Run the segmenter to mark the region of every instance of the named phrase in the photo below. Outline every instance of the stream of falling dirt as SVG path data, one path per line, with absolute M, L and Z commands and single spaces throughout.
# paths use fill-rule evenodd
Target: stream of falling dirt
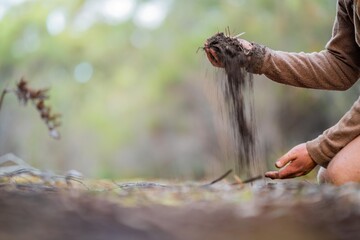
M 246 61 L 246 57 L 243 53 L 236 39 L 226 36 L 222 33 L 218 33 L 207 40 L 208 47 L 213 49 L 223 64 L 224 68 L 222 73 L 217 81 L 219 92 L 219 103 L 217 104 L 220 108 L 223 123 L 222 128 L 225 132 L 225 137 L 220 137 L 220 144 L 225 151 L 227 160 L 234 161 L 236 173 L 242 176 L 251 177 L 262 174 L 264 163 L 260 161 L 257 150 L 256 129 L 256 125 L 254 109 L 253 80 L 253 75 L 249 73 L 242 67 Z

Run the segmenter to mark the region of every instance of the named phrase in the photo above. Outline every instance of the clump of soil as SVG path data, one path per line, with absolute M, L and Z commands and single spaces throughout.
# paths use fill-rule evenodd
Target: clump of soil
M 253 101 L 253 76 L 245 70 L 247 61 L 247 57 L 242 46 L 236 38 L 225 36 L 225 33 L 218 33 L 207 40 L 206 48 L 212 49 L 216 54 L 220 62 L 223 64 L 226 76 L 225 80 L 221 84 L 221 89 L 223 93 L 225 102 L 225 110 L 226 116 L 232 128 L 232 135 L 237 168 L 238 172 L 247 171 L 251 165 L 254 165 L 255 157 L 255 123 Z

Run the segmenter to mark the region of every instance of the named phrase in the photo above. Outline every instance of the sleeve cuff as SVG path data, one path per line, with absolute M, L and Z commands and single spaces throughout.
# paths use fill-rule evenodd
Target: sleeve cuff
M 321 151 L 320 143 L 323 136 L 321 134 L 319 137 L 311 141 L 306 142 L 306 147 L 309 154 L 312 159 L 319 165 L 326 168 L 329 163 L 331 159 Z
M 252 51 L 250 53 L 251 58 L 248 64 L 248 67 L 246 67 L 246 70 L 251 73 L 258 74 L 262 74 L 262 70 L 264 63 L 265 56 L 268 48 L 262 45 L 256 43 L 252 43 L 253 47 Z

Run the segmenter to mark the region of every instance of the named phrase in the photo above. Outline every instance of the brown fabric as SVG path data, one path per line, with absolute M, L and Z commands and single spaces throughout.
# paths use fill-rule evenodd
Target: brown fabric
M 265 46 L 254 43 L 252 43 L 252 49 L 250 53 L 248 55 L 250 56 L 250 60 L 248 65 L 246 67 L 246 71 L 253 73 L 260 73 L 263 65 L 265 54 L 266 56 L 267 49 Z
M 292 53 L 277 51 L 266 48 L 263 55 L 261 68 L 254 68 L 254 73 L 263 74 L 274 81 L 285 84 L 299 87 L 319 89 L 338 90 L 345 90 L 352 86 L 360 77 L 360 0 L 338 0 L 337 10 L 337 14 L 334 25 L 332 37 L 326 46 L 326 49 L 317 53 Z M 327 130 L 317 138 L 311 141 L 307 142 L 307 148 L 312 158 L 319 164 L 324 166 L 345 146 L 356 137 L 360 134 L 360 97 L 352 107 L 336 125 Z M 259 63 L 259 57 L 255 57 L 254 61 Z M 255 49 L 263 49 L 260 45 Z

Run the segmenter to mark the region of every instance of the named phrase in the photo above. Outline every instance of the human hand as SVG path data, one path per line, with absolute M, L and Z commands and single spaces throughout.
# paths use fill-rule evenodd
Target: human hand
M 220 60 L 218 56 L 215 51 L 209 45 L 207 41 L 206 41 L 204 45 L 204 49 L 206 53 L 207 57 L 211 64 L 215 67 L 224 68 L 224 66 L 222 62 Z
M 278 168 L 282 168 L 278 171 L 270 171 L 265 173 L 265 177 L 273 179 L 282 179 L 298 177 L 304 175 L 308 173 L 316 167 L 317 163 L 313 161 L 308 152 L 305 143 L 301 143 L 303 144 L 298 145 L 293 148 L 279 159 L 278 160 L 275 165 Z
M 210 38 L 205 42 L 204 47 L 208 59 L 213 66 L 221 68 L 224 68 L 224 64 L 219 55 L 224 54 L 226 48 L 226 51 L 231 53 L 229 54 L 233 54 L 236 52 L 234 51 L 241 52 L 247 56 L 250 54 L 253 48 L 253 44 L 243 39 L 228 37 L 221 33 L 218 34 Z M 238 47 L 234 47 L 234 45 L 237 45 Z

